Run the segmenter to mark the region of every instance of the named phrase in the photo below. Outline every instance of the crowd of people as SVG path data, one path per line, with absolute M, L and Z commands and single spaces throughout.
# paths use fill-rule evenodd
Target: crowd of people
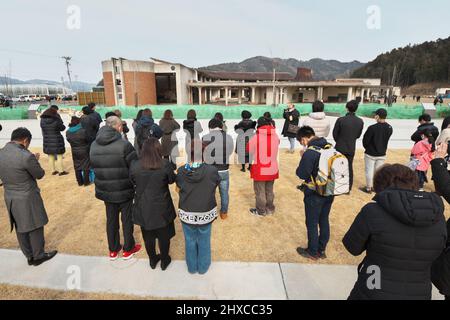
M 276 214 L 274 183 L 279 177 L 278 155 L 280 143 L 274 120 L 269 112 L 254 121 L 249 111 L 242 111 L 242 120 L 233 128 L 237 134 L 236 145 L 229 133 L 222 114 L 217 112 L 208 124 L 208 133 L 201 135 L 203 129 L 194 110 L 190 110 L 181 126 L 174 118 L 171 110 L 167 110 L 157 125 L 150 109 L 140 110 L 131 125 L 136 135 L 132 144 L 128 139 L 129 128 L 118 110 L 106 114 L 104 121 L 95 110 L 95 103 L 82 108 L 83 117 L 72 117 L 65 135 L 71 146 L 76 181 L 80 187 L 95 183 L 95 197 L 105 203 L 106 227 L 110 260 L 130 259 L 142 249 L 134 237 L 134 226 L 140 226 L 151 269 L 155 269 L 159 263 L 163 271 L 171 264 L 170 243 L 175 234 L 174 220 L 179 217 L 184 235 L 186 264 L 189 273 L 206 274 L 211 264 L 211 238 L 213 222 L 218 218 L 225 220 L 229 214 L 230 167 L 232 154 L 236 153 L 242 172 L 250 171 L 255 195 L 255 207 L 248 210 L 253 216 L 261 217 Z M 312 111 L 302 123 L 300 113 L 292 104 L 284 111 L 282 135 L 289 140 L 289 153 L 295 153 L 296 145 L 301 145 L 300 159 L 296 174 L 300 180 L 299 190 L 303 192 L 307 246 L 297 248 L 298 255 L 313 261 L 327 258 L 326 252 L 331 233 L 329 217 L 335 198 L 353 193 L 353 164 L 356 152 L 356 142 L 363 136 L 366 185 L 359 188 L 362 192 L 376 195 L 373 200 L 360 210 L 342 242 L 351 255 L 366 255 L 358 268 L 358 278 L 349 299 L 431 299 L 432 281 L 444 296 L 450 297 L 450 250 L 447 236 L 450 223 L 445 221 L 444 206 L 441 196 L 450 201 L 450 175 L 449 166 L 450 118 L 445 119 L 440 133 L 426 113 L 419 118 L 420 125 L 411 138 L 414 144 L 408 165 L 385 165 L 388 145 L 393 132 L 386 109 L 381 108 L 374 112 L 375 123 L 364 132 L 364 121 L 356 115 L 359 102 L 351 100 L 346 106 L 348 113 L 337 120 L 332 130 L 321 100 L 312 104 Z M 44 228 L 48 220 L 37 182 L 46 175 L 39 163 L 40 155 L 28 151 L 32 137 L 28 128 L 18 128 L 12 132 L 11 140 L 0 152 L 0 178 L 4 185 L 4 196 L 11 223 L 11 231 L 15 229 L 20 247 L 29 264 L 36 266 L 54 257 L 58 252 L 45 252 Z M 56 106 L 51 106 L 40 116 L 44 153 L 48 155 L 53 176 L 67 175 L 62 159 L 66 149 L 62 132 L 66 129 Z M 186 135 L 186 158 L 181 167 L 177 132 L 182 128 Z M 367 284 L 375 266 L 381 270 L 380 287 L 372 288 Z M 422 191 L 431 167 L 436 193 Z M 180 200 L 176 210 L 169 187 L 175 185 Z M 326 139 L 332 131 L 335 146 Z M 120 235 L 120 224 L 123 232 L 123 246 Z M 220 207 L 215 199 L 219 191 Z

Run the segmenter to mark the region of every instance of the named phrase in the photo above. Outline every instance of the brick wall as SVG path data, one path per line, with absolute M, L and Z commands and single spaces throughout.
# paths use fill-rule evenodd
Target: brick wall
M 147 105 L 157 105 L 156 85 L 156 81 L 155 74 L 150 72 L 133 72 L 125 71 L 123 74 L 123 83 L 125 91 L 125 104 L 128 106 L 135 106 L 135 92 L 139 93 L 138 94 L 138 106 Z M 136 85 L 136 91 L 134 86 L 134 85 Z
M 111 72 L 103 72 L 104 88 L 105 92 L 105 101 L 107 106 L 115 106 L 116 104 L 114 92 L 113 81 L 113 73 Z

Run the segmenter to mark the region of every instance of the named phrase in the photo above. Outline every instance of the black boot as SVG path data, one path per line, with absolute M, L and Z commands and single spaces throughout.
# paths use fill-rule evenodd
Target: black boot
M 50 251 L 52 252 L 44 253 L 44 256 L 40 259 L 35 259 L 32 261 L 32 265 L 34 266 L 38 266 L 45 262 L 50 260 L 57 255 L 57 251 Z
M 243 172 L 246 172 L 245 165 L 246 164 L 242 164 L 242 169 L 239 171 Z
M 161 256 L 160 255 L 156 255 L 153 259 L 151 257 L 150 260 L 150 267 L 153 269 L 155 269 L 158 263 L 161 259 Z
M 170 264 L 171 262 L 171 258 L 172 257 L 168 256 L 167 260 L 163 261 L 161 261 L 161 268 L 164 272 Z

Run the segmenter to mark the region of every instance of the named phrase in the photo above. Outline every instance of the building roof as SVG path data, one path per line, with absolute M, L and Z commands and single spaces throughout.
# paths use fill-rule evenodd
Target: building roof
M 217 71 L 199 70 L 200 75 L 216 80 L 221 80 L 244 81 L 273 81 L 273 72 L 233 72 Z M 277 81 L 291 81 L 295 79 L 290 73 L 284 72 L 277 72 L 275 76 Z

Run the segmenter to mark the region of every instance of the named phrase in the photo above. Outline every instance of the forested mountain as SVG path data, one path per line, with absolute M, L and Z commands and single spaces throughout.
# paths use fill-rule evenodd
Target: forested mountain
M 395 49 L 390 52 L 379 55 L 375 60 L 356 70 L 352 73 L 352 77 L 359 78 L 381 78 L 384 84 L 393 84 L 397 86 L 405 87 L 420 83 L 437 82 L 443 82 L 450 83 L 450 37 L 446 39 L 439 39 L 436 41 L 426 42 L 422 44 Z
M 308 61 L 303 61 L 291 58 L 291 59 L 270 58 L 261 56 L 250 58 L 238 63 L 226 63 L 200 68 L 200 70 L 234 72 L 272 72 L 275 66 L 276 72 L 287 72 L 295 76 L 299 67 L 310 68 L 313 72 L 313 78 L 316 80 L 332 80 L 341 77 L 349 77 L 352 71 L 364 65 L 363 63 L 356 61 L 346 63 L 334 60 L 312 59 Z

